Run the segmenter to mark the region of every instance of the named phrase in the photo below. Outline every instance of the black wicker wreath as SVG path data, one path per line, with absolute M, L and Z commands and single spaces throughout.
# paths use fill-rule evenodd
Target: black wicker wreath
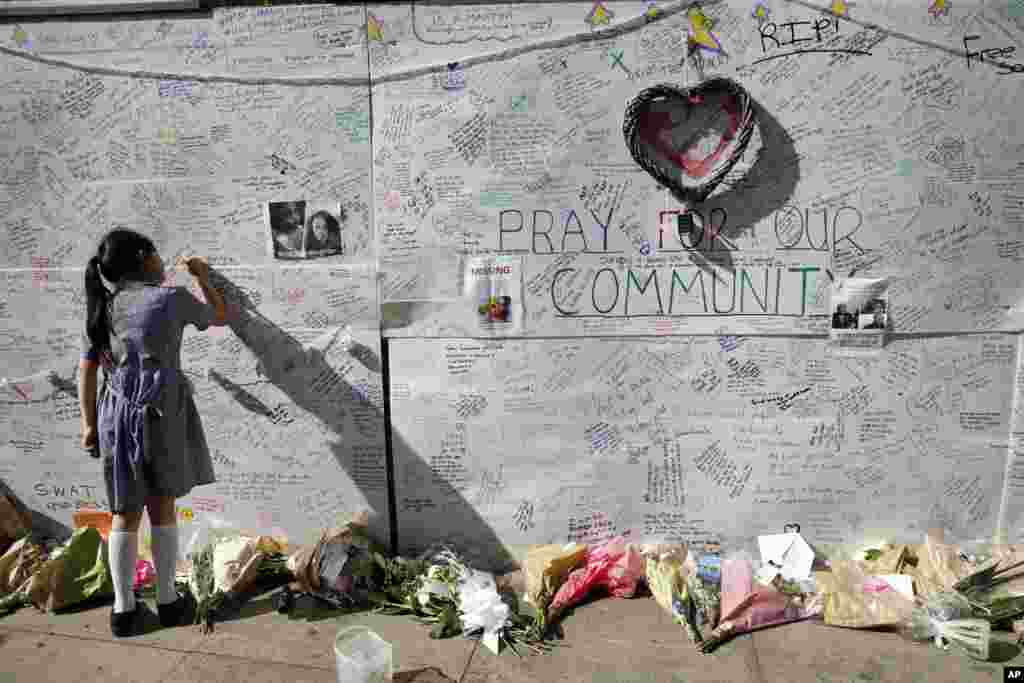
M 635 161 L 662 185 L 670 189 L 679 200 L 688 204 L 701 202 L 706 199 L 741 157 L 752 136 L 755 120 L 751 98 L 742 86 L 728 78 L 712 78 L 688 89 L 666 84 L 654 86 L 641 91 L 629 104 L 625 113 L 623 128 L 625 141 Z M 727 124 L 714 151 L 700 160 L 689 155 L 693 137 L 703 132 L 701 125 L 707 122 L 709 116 L 720 116 L 724 112 L 727 118 Z M 669 127 L 676 136 L 685 130 L 684 143 L 678 147 L 664 140 L 663 134 Z M 685 120 L 681 121 L 673 113 L 685 111 Z

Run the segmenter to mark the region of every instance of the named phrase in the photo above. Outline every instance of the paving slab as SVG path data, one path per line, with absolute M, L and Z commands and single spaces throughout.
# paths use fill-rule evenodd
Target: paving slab
M 435 666 L 443 674 L 457 680 L 466 667 L 474 644 L 465 638 L 429 639 L 429 629 L 407 617 L 361 612 L 339 615 L 336 611 L 303 609 L 301 604 L 289 615 L 279 614 L 270 608 L 270 596 L 261 596 L 247 604 L 237 619 L 218 622 L 213 633 L 199 638 L 192 646 L 197 652 L 226 655 L 258 660 L 335 670 L 335 657 L 333 647 L 337 632 L 341 627 L 360 625 L 371 629 L 392 645 L 395 671 L 416 670 Z
M 497 657 L 473 641 L 460 638 L 431 640 L 427 628 L 405 617 L 297 609 L 291 616 L 274 613 L 267 597 L 253 600 L 236 619 L 218 623 L 214 634 L 205 637 L 197 628 L 156 629 L 135 639 L 112 639 L 108 627 L 109 604 L 70 614 L 50 615 L 26 609 L 0 620 L 0 683 L 19 680 L 129 681 L 336 681 L 333 640 L 342 625 L 366 625 L 394 645 L 395 683 L 549 683 L 711 683 L 740 681 L 759 683 L 946 683 L 1002 681 L 1004 665 L 1024 666 L 1024 655 L 1008 633 L 995 633 L 991 662 L 976 662 L 954 651 L 906 642 L 896 633 L 833 628 L 816 622 L 789 624 L 737 638 L 710 655 L 700 655 L 686 639 L 684 631 L 648 597 L 625 600 L 606 598 L 580 606 L 563 620 L 564 640 L 551 654 L 517 656 L 508 649 Z
M 1024 663 L 1018 647 L 1010 642 L 1011 634 L 994 634 L 991 661 L 983 662 L 975 661 L 952 649 L 944 651 L 931 644 L 919 644 L 906 641 L 895 632 L 829 627 L 820 622 L 802 622 L 756 632 L 754 639 L 758 659 L 765 681 L 785 681 L 791 683 L 985 683 L 991 681 L 1003 682 L 1003 666 Z
M 284 681 L 291 683 L 337 683 L 338 679 L 334 670 L 312 667 L 306 667 L 295 664 L 204 654 L 194 654 L 179 662 L 175 668 L 168 672 L 163 680 L 169 683 L 235 683 L 241 681 L 248 683 L 280 683 Z
M 162 649 L 143 644 L 133 644 L 81 637 L 72 637 L 9 629 L 0 625 L 0 683 L 13 683 L 17 681 L 89 681 L 155 683 L 163 680 L 187 655 L 180 652 Z
M 336 671 L 310 667 L 300 667 L 296 665 L 234 658 L 215 655 L 198 655 L 182 661 L 165 676 L 165 683 L 234 683 L 238 681 L 249 683 L 279 683 L 284 680 L 290 683 L 337 683 Z M 456 679 L 447 677 L 434 667 L 411 671 L 395 672 L 392 683 L 455 683 Z
M 165 628 L 160 625 L 154 600 L 144 601 L 146 606 L 143 617 L 144 631 L 141 635 L 126 639 L 117 638 L 111 633 L 109 620 L 113 600 L 102 602 L 93 602 L 81 609 L 57 614 L 46 613 L 31 607 L 25 607 L 2 619 L 0 625 L 13 629 L 76 637 L 80 636 L 99 641 L 142 643 L 174 650 L 187 651 L 194 649 L 194 645 L 202 636 L 194 627 Z

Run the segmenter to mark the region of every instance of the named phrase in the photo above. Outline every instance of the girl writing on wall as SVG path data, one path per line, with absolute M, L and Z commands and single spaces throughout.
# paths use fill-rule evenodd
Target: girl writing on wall
M 105 236 L 85 269 L 86 321 L 79 375 L 79 393 L 82 416 L 82 447 L 101 456 L 106 490 L 113 519 L 109 540 L 109 558 L 115 593 L 110 630 L 118 637 L 139 633 L 141 612 L 132 589 L 138 550 L 138 529 L 144 506 L 152 526 L 152 548 L 157 578 L 157 606 L 162 626 L 192 623 L 195 605 L 191 596 L 179 596 L 174 585 L 179 542 L 175 510 L 176 498 L 188 494 L 193 487 L 215 482 L 212 462 L 190 384 L 179 365 L 183 329 L 190 324 L 201 330 L 225 323 L 226 314 L 223 296 L 210 286 L 208 265 L 199 257 L 179 261 L 194 276 L 207 302 L 200 302 L 188 289 L 163 287 L 164 265 L 151 239 L 131 230 L 115 229 Z M 104 366 L 104 382 L 97 393 L 98 366 Z

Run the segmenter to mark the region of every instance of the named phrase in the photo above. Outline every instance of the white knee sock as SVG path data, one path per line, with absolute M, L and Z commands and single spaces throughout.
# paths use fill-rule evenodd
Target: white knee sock
M 135 610 L 135 596 L 133 590 L 136 563 L 138 554 L 138 531 L 113 530 L 109 531 L 108 542 L 109 561 L 115 595 L 114 612 L 129 612 Z
M 152 549 L 157 582 L 157 604 L 169 604 L 177 600 L 178 596 L 175 586 L 175 577 L 178 552 L 178 527 L 174 525 L 152 527 Z

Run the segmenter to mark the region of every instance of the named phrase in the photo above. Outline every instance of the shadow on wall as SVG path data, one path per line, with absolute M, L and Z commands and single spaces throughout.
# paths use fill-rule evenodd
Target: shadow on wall
M 726 212 L 725 226 L 719 234 L 732 241 L 745 232 L 752 231 L 755 225 L 786 204 L 792 196 L 800 178 L 799 157 L 792 138 L 779 121 L 755 100 L 752 104 L 756 114 L 756 124 L 761 140 L 755 161 L 743 175 L 735 179 L 728 178 L 722 182 L 722 189 L 695 207 L 707 219 L 717 209 Z M 699 248 L 689 252 L 695 264 L 706 271 L 714 267 L 731 271 L 734 267 L 732 252 L 725 248 L 721 240 L 715 240 L 709 245 L 707 239 L 700 239 Z M 681 220 L 681 231 L 685 233 L 686 229 Z M 747 154 L 754 150 L 748 149 Z
M 211 268 L 211 283 L 221 291 L 233 312 L 227 326 L 261 363 L 266 379 L 287 395 L 296 406 L 316 416 L 334 435 L 331 447 L 335 460 L 358 485 L 349 451 L 345 447 L 345 411 L 370 411 L 374 414 L 360 422 L 372 424 L 381 435 L 388 427 L 384 409 L 369 401 L 328 363 L 319 350 L 306 348 L 297 340 L 260 313 L 247 293 L 235 285 L 220 272 Z M 433 542 L 447 542 L 475 567 L 496 572 L 509 571 L 515 567 L 515 560 L 485 521 L 461 493 L 436 476 L 426 463 L 398 433 L 392 432 L 392 468 L 410 480 L 424 482 L 424 487 L 415 491 L 415 499 L 435 501 L 444 511 L 447 522 L 444 529 L 398 527 L 398 547 L 404 553 L 415 553 L 425 549 Z M 211 372 L 211 378 L 239 401 L 248 411 L 265 415 L 268 407 L 241 387 L 219 374 Z M 374 372 L 382 372 L 383 364 L 370 347 L 356 345 L 350 352 L 353 358 Z M 365 497 L 379 496 L 381 492 L 363 490 Z
M 0 495 L 8 496 L 22 515 L 30 521 L 31 530 L 34 535 L 45 538 L 67 539 L 72 534 L 73 530 L 57 520 L 27 506 L 7 484 L 4 480 L 0 479 Z
M 4 480 L 0 478 L 0 495 L 8 496 L 25 519 L 30 521 L 30 527 L 34 535 L 44 538 L 66 539 L 73 533 L 73 529 L 56 519 L 26 505 L 12 488 Z M 74 368 L 70 374 L 70 379 L 62 376 L 57 372 L 51 372 L 47 378 L 53 387 L 53 391 L 45 400 L 49 400 L 58 393 L 62 393 L 74 399 L 77 404 L 78 391 L 76 382 L 77 358 Z M 92 460 L 81 450 L 76 447 L 69 450 L 68 457 L 80 459 L 91 462 L 99 462 Z
M 752 233 L 753 227 L 789 202 L 800 179 L 800 157 L 792 138 L 779 121 L 754 100 L 752 104 L 756 113 L 756 123 L 761 143 L 758 149 L 748 148 L 745 154 L 756 153 L 756 158 L 744 174 L 734 178 L 728 176 L 714 195 L 694 207 L 707 222 L 714 214 L 714 230 L 718 230 L 721 212 L 725 212 L 725 226 L 717 233 L 727 240 L 733 241 L 745 233 Z M 701 226 L 688 227 L 687 219 L 679 216 L 679 230 L 695 248 L 687 252 L 695 265 L 713 276 L 715 268 L 731 272 L 735 267 L 732 251 L 726 248 L 722 239 L 710 239 L 700 234 Z M 382 329 L 401 329 L 436 315 L 443 315 L 447 305 L 433 302 L 405 301 L 382 303 Z M 687 234 L 688 228 L 693 230 L 692 236 Z
M 433 302 L 411 301 L 398 301 L 381 303 L 382 329 L 399 329 L 411 326 L 414 322 L 431 318 L 431 314 L 443 315 L 447 304 L 440 304 Z
M 26 505 L 4 480 L 0 479 L 0 495 L 8 495 L 25 518 L 30 520 L 30 524 L 33 534 L 45 538 L 67 539 L 73 533 L 73 529 L 65 524 Z M 51 372 L 48 377 L 54 391 L 49 397 L 62 393 L 74 398 L 77 404 L 78 392 L 75 373 L 77 369 L 77 358 L 74 368 L 71 372 L 70 379 L 62 376 L 57 372 Z M 76 448 L 67 456 L 97 463 L 96 467 L 99 467 L 98 461 L 93 461 L 82 451 Z

